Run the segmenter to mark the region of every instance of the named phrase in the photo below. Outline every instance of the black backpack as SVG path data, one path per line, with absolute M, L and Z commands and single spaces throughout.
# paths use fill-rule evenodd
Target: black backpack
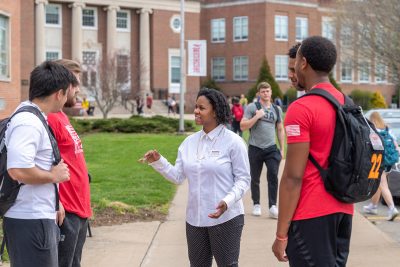
M 53 133 L 42 114 L 38 109 L 32 106 L 25 106 L 20 108 L 10 117 L 4 119 L 0 121 L 0 141 L 1 139 L 0 148 L 0 216 L 4 216 L 7 211 L 14 203 L 17 197 L 20 187 L 24 184 L 21 184 L 11 178 L 8 173 L 7 168 L 7 149 L 5 145 L 5 133 L 7 128 L 10 121 L 17 113 L 24 112 L 29 112 L 34 114 L 41 120 L 49 135 L 53 150 L 55 161 L 53 164 L 56 165 L 60 162 L 61 159 L 59 150 Z M 58 210 L 59 198 L 57 185 L 55 183 L 56 197 L 56 210 Z
M 335 131 L 332 146 L 329 157 L 329 165 L 327 169 L 323 169 L 310 153 L 309 158 L 319 171 L 323 179 L 326 190 L 341 202 L 350 203 L 362 202 L 372 197 L 378 189 L 382 173 L 384 169 L 383 158 L 384 150 L 382 145 L 382 150 L 375 150 L 372 145 L 370 138 L 370 133 L 375 133 L 381 141 L 377 131 L 373 124 L 364 117 L 361 108 L 355 104 L 350 98 L 344 95 L 346 103 L 342 106 L 328 91 L 316 88 L 301 97 L 306 97 L 310 95 L 317 95 L 322 97 L 329 101 L 337 111 Z

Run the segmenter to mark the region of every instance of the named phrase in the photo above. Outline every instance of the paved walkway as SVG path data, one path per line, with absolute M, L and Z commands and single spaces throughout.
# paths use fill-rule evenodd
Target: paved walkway
M 189 266 L 187 255 L 185 232 L 185 209 L 187 197 L 187 184 L 180 185 L 171 206 L 167 221 L 163 223 L 158 222 L 134 223 L 108 227 L 93 228 L 93 239 L 88 237 L 83 256 L 83 267 L 127 267 L 135 266 L 158 267 L 172 267 Z M 347 266 L 354 267 L 399 266 L 400 260 L 400 245 L 382 232 L 361 215 L 356 213 L 354 217 L 350 257 Z M 271 251 L 276 229 L 276 221 L 267 217 L 265 209 L 266 205 L 266 179 L 262 179 L 261 185 L 264 213 L 261 217 L 250 216 L 251 204 L 250 192 L 247 193 L 244 199 L 246 212 L 244 229 L 241 246 L 240 265 L 245 267 L 272 266 L 289 266 L 285 263 L 279 263 L 274 257 Z M 262 175 L 265 177 L 265 169 Z

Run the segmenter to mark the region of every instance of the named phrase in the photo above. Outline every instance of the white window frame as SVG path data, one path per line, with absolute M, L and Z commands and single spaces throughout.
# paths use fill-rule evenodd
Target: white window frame
M 296 42 L 300 42 L 304 40 L 304 39 L 308 37 L 308 18 L 306 17 L 296 17 Z M 299 33 L 298 35 L 298 31 L 299 29 Z
M 82 28 L 85 29 L 89 29 L 94 30 L 98 28 L 98 12 L 96 7 L 86 7 L 82 9 Z M 84 13 L 83 15 L 84 10 L 93 10 L 94 12 L 94 26 L 89 26 L 83 25 L 84 19 L 83 20 L 84 15 Z
M 62 26 L 62 5 L 58 4 L 54 4 L 52 3 L 45 6 L 45 25 L 46 27 L 50 27 L 61 28 Z M 58 7 L 58 24 L 47 23 L 47 7 L 48 7 L 51 6 Z
M 129 10 L 120 10 L 116 12 L 116 28 L 118 32 L 130 32 L 131 28 L 131 16 Z M 127 26 L 126 28 L 119 28 L 118 25 L 118 13 L 123 13 L 127 14 L 127 16 L 126 20 Z
M 180 15 L 175 15 L 177 14 L 173 15 L 170 19 L 170 27 L 174 33 L 180 33 L 182 25 L 181 24 L 181 20 Z M 175 20 L 179 21 L 179 27 L 176 27 L 174 23 Z
M 219 18 L 217 19 L 211 19 L 210 23 L 211 37 L 211 43 L 224 43 L 226 39 L 226 23 L 225 18 Z M 215 36 L 215 41 L 214 38 L 214 27 L 216 28 L 217 32 L 217 36 Z
M 57 49 L 46 49 L 45 53 L 46 59 L 47 60 L 53 60 L 62 59 L 62 51 Z M 57 53 L 58 55 L 59 56 L 55 59 L 48 59 L 47 54 L 48 53 Z
M 211 61 L 211 76 L 213 80 L 218 81 L 225 81 L 226 77 L 226 61 L 225 57 L 213 57 Z M 216 68 L 220 68 L 218 70 L 214 69 L 214 67 Z M 215 64 L 218 59 L 218 63 L 220 64 Z M 221 63 L 222 62 L 224 63 Z
M 236 81 L 246 81 L 248 80 L 249 68 L 249 57 L 247 56 L 236 56 L 234 57 L 233 58 L 233 80 Z M 236 68 L 237 66 L 240 70 L 238 71 L 241 73 L 237 73 Z M 238 60 L 239 61 L 239 65 L 236 65 L 236 61 Z M 246 66 L 247 66 L 247 71 L 243 68 Z M 247 64 L 244 63 L 245 59 L 247 62 Z
M 235 42 L 239 42 L 248 41 L 249 31 L 249 21 L 248 16 L 242 16 L 238 17 L 234 17 L 233 20 L 233 41 Z M 245 31 L 248 34 L 244 34 Z M 243 23 L 246 21 L 246 24 Z
M 345 60 L 341 62 L 340 74 L 341 82 L 344 83 L 352 83 L 353 81 L 353 64 L 351 59 L 345 59 Z M 345 64 L 349 64 L 350 70 L 350 75 L 349 79 L 344 79 L 343 73 L 344 65 Z M 348 67 L 347 65 L 346 68 Z
M 326 38 L 330 40 L 334 43 L 336 43 L 336 29 L 334 24 L 334 20 L 330 17 L 322 17 L 321 28 L 321 36 Z
M 0 64 L 4 65 L 6 69 L 6 74 L 4 75 L 3 76 L 0 72 L 0 81 L 10 81 L 11 79 L 11 60 L 10 62 L 11 54 L 11 38 L 10 16 L 0 12 L 0 16 L 4 19 L 6 23 L 5 28 L 1 29 L 0 30 L 0 31 L 4 29 L 6 38 L 5 42 L 5 46 L 3 51 L 0 50 L 0 53 L 5 53 L 5 62 L 0 62 Z
M 387 70 L 387 66 L 379 61 L 375 61 L 375 83 L 387 83 L 388 74 Z M 378 69 L 379 66 L 383 67 L 384 79 L 382 79 L 379 77 L 379 73 L 380 71 Z
M 366 61 L 364 61 L 359 63 L 358 72 L 358 79 L 359 83 L 370 83 L 371 79 L 371 66 L 370 62 Z M 368 75 L 367 78 L 369 79 L 362 79 L 363 77 L 362 78 L 364 71 L 364 67 L 368 68 L 366 70 Z
M 180 50 L 178 49 L 169 49 L 168 52 L 168 83 L 169 93 L 179 93 L 180 86 L 180 82 L 178 83 L 172 83 L 172 59 L 173 57 L 177 57 L 180 58 Z M 181 67 L 179 64 L 179 68 Z
M 288 16 L 286 15 L 275 15 L 274 20 L 274 32 L 275 40 L 278 41 L 288 41 Z M 287 22 L 286 23 L 286 25 L 283 25 L 283 21 Z
M 288 81 L 288 55 L 275 55 L 275 80 L 280 81 Z

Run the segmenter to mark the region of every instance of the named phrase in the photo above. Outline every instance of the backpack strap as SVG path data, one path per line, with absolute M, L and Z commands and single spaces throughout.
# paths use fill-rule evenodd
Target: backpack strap
M 41 111 L 37 108 L 33 106 L 25 106 L 20 108 L 9 118 L 9 122 L 16 114 L 23 112 L 28 112 L 32 113 L 38 117 L 41 121 L 48 134 L 52 148 L 54 157 L 55 159 L 53 163 L 53 165 L 57 165 L 61 160 L 61 156 L 59 150 L 54 134 L 52 130 L 49 126 Z M 58 188 L 56 183 L 54 183 L 56 200 L 55 207 L 57 212 L 59 209 L 59 195 Z
M 277 121 L 282 122 L 279 109 L 277 105 L 273 103 L 271 103 L 272 106 L 277 114 L 277 120 L 276 124 L 279 122 Z
M 309 92 L 300 97 L 302 98 L 312 95 L 314 95 L 321 96 L 332 104 L 336 110 L 337 110 L 343 107 L 342 106 L 334 96 L 327 91 L 323 89 L 318 88 L 314 88 Z M 309 159 L 319 171 L 324 181 L 326 180 L 327 174 L 327 170 L 322 168 L 321 166 L 310 153 L 308 157 Z M 350 98 L 343 94 L 345 98 L 345 104 L 352 104 L 353 102 Z

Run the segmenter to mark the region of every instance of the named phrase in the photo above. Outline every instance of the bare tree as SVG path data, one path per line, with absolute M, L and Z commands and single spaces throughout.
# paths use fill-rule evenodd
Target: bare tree
M 369 0 L 337 0 L 338 5 L 336 17 L 338 26 L 341 30 L 341 38 L 342 43 L 350 38 L 354 49 L 342 49 L 342 54 L 347 54 L 355 58 L 356 65 L 359 69 L 365 67 L 365 62 L 370 61 L 376 76 L 388 74 L 391 82 L 398 83 L 400 80 L 400 5 L 398 0 L 387 0 L 383 1 Z
M 111 57 L 102 57 L 97 63 L 95 67 L 97 71 L 96 76 L 96 82 L 91 82 L 87 89 L 90 95 L 94 97 L 98 108 L 102 111 L 103 118 L 106 118 L 115 105 L 120 103 L 121 95 L 122 91 L 126 90 L 130 83 L 129 56 L 125 55 L 115 55 Z

